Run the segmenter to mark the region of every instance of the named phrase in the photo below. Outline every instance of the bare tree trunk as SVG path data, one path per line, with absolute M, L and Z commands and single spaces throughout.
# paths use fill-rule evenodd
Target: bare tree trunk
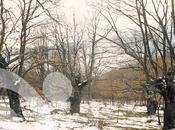
M 22 110 L 20 103 L 19 95 L 15 92 L 11 90 L 7 90 L 7 92 L 9 99 L 9 103 L 11 110 L 10 109 L 11 115 L 12 117 L 16 117 L 15 116 L 23 118 L 23 120 L 25 120 L 23 115 Z
M 83 95 L 81 95 L 83 88 L 87 85 L 88 81 L 83 81 L 85 82 L 77 82 L 75 87 L 74 85 L 74 90 L 73 95 L 69 98 L 70 104 L 70 113 L 72 114 L 76 113 L 80 113 L 80 109 L 81 97 Z
M 154 86 L 159 90 L 161 95 L 163 96 L 164 100 L 164 107 L 165 105 L 164 112 L 164 121 L 163 130 L 167 130 L 174 129 L 175 127 L 175 82 L 173 81 L 175 72 L 172 72 L 175 70 L 170 70 L 170 68 L 165 76 L 164 76 L 165 78 L 158 79 L 153 82 Z
M 5 21 L 3 16 L 4 12 L 4 7 L 3 0 L 1 0 L 0 3 L 0 10 L 1 8 L 0 12 L 1 26 L 2 26 L 0 32 L 1 30 L 0 34 L 1 38 L 0 36 L 0 52 L 1 52 L 3 47 L 5 34 Z
M 70 98 L 70 113 L 72 114 L 76 113 L 80 113 L 80 109 L 81 97 L 81 93 L 79 91 L 75 91 L 73 94 L 73 97 Z
M 156 113 L 156 111 L 158 107 L 158 102 L 152 98 L 148 98 L 147 101 L 147 114 L 150 115 L 155 115 Z
M 175 128 L 175 101 L 169 101 L 171 102 L 165 101 L 164 117 L 164 123 L 163 130 L 169 130 Z

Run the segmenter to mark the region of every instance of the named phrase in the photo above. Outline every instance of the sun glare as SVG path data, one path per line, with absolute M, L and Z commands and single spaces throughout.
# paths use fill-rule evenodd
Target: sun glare
M 63 2 L 65 7 L 73 11 L 75 12 L 73 13 L 80 14 L 86 13 L 87 9 L 86 11 L 87 7 L 86 0 L 64 0 L 61 2 Z
M 88 5 L 87 1 L 89 2 L 89 0 L 63 0 L 61 2 L 65 9 L 64 14 L 65 12 L 68 16 L 69 17 L 74 14 L 80 18 L 79 20 L 86 16 L 88 13 Z

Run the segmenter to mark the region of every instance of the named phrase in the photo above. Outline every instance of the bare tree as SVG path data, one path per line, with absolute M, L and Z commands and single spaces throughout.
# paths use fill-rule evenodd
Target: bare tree
M 92 85 L 91 85 L 94 74 L 93 75 L 95 66 L 95 61 L 97 57 L 97 50 L 96 52 L 97 45 L 99 42 L 103 40 L 103 38 L 98 36 L 99 30 L 99 25 L 101 21 L 101 14 L 99 13 L 97 14 L 95 13 L 92 19 L 89 27 L 87 28 L 88 32 L 88 39 L 89 43 L 87 43 L 90 49 L 90 53 L 88 58 L 86 55 L 87 52 L 84 50 L 87 50 L 87 48 L 83 48 L 84 63 L 86 72 L 87 78 L 89 82 L 88 87 L 88 94 L 90 101 L 92 97 L 91 93 L 91 89 Z M 87 62 L 88 59 L 88 64 Z M 85 47 L 84 45 L 83 47 Z
M 66 25 L 55 23 L 57 24 L 53 25 L 53 30 L 54 46 L 56 50 L 55 53 L 55 60 L 54 67 L 55 71 L 57 71 L 61 72 L 68 77 L 71 81 L 73 88 L 72 96 L 69 99 L 71 106 L 70 110 L 71 114 L 80 112 L 81 94 L 83 88 L 86 84 L 86 82 L 82 82 L 83 75 L 82 70 L 80 63 L 80 58 L 79 56 L 80 50 L 82 46 L 84 33 L 83 31 L 76 22 L 75 15 L 73 18 L 72 26 L 68 25 L 64 24 Z
M 19 101 L 19 98 L 16 93 L 12 91 L 10 89 L 8 90 L 7 91 L 9 99 L 10 107 L 12 111 L 11 112 L 11 116 L 16 116 L 24 118 L 24 116 L 23 116 Z M 1 23 L 2 21 L 1 25 L 2 24 L 1 36 L 1 40 L 0 47 L 2 53 L 3 46 L 5 43 L 5 38 L 6 32 L 5 34 L 6 29 L 5 31 L 7 25 L 6 23 L 6 19 L 7 17 L 5 19 L 4 15 L 8 16 L 6 15 L 5 11 L 6 13 L 5 8 L 3 2 L 3 0 L 1 0 Z M 0 66 L 2 67 L 0 68 L 2 68 L 6 69 L 8 64 L 7 63 L 5 60 L 2 56 L 1 54 L 2 59 L 1 57 L 1 62 L 4 64 Z M 14 103 L 16 104 L 13 104 Z
M 115 33 L 115 37 L 104 37 L 109 41 L 117 45 L 122 48 L 125 53 L 135 59 L 143 69 L 145 75 L 145 79 L 147 83 L 151 82 L 151 79 L 155 79 L 158 76 L 163 76 L 167 71 L 168 67 L 173 67 L 175 59 L 173 38 L 174 22 L 174 1 L 163 0 L 155 1 L 153 0 L 149 1 L 145 0 L 125 1 L 120 0 L 118 1 L 107 0 L 106 3 L 107 6 L 100 11 L 104 17 L 111 26 L 113 31 L 112 32 L 113 36 Z M 122 24 L 118 25 L 116 18 L 120 18 L 118 17 L 123 17 L 127 19 L 134 29 L 130 28 L 125 28 L 125 31 L 120 30 L 119 28 Z M 165 115 L 168 114 L 167 111 L 164 111 L 164 129 L 174 128 L 173 119 L 169 119 L 169 117 Z M 165 109 L 169 109 L 168 107 L 175 103 L 172 99 L 169 103 L 169 105 L 165 105 Z M 171 121 L 167 124 L 166 122 L 167 120 Z M 166 104 L 167 104 L 166 98 L 164 98 Z M 147 7 L 151 7 L 151 10 Z M 173 112 L 170 114 L 174 114 Z M 129 31 L 126 33 L 124 32 Z
M 19 76 L 23 77 L 24 71 L 23 72 L 24 66 L 24 61 L 26 60 L 27 56 L 25 55 L 30 54 L 26 52 L 26 47 L 27 43 L 29 43 L 32 29 L 33 28 L 37 26 L 42 23 L 38 22 L 31 22 L 35 19 L 39 17 L 42 13 L 43 12 L 37 12 L 40 6 L 39 5 L 35 0 L 31 0 L 25 1 L 17 0 L 19 1 L 12 1 L 16 3 L 12 3 L 15 5 L 15 4 L 18 5 L 16 8 L 17 11 L 19 8 L 20 14 L 16 13 L 10 12 L 6 9 L 5 9 L 3 5 L 3 1 L 1 1 L 1 16 L 2 26 L 1 45 L 1 50 L 4 44 L 5 45 L 7 54 L 8 56 L 8 60 L 7 65 L 11 65 L 10 64 L 19 60 L 19 64 L 17 63 L 11 69 L 12 71 L 19 67 L 18 74 Z M 15 113 L 15 115 L 12 114 L 12 116 L 16 116 L 24 118 L 20 104 L 20 101 L 17 93 L 10 90 L 7 90 L 8 95 L 9 99 L 10 107 Z M 17 33 L 20 32 L 20 36 L 19 40 L 20 44 L 19 52 L 17 55 L 17 52 L 15 52 L 16 44 L 14 45 L 11 43 L 9 44 L 10 35 L 16 36 L 15 34 Z M 8 25 L 4 22 L 6 22 L 6 20 L 5 16 L 9 19 L 11 20 L 8 24 Z M 14 52 L 16 53 L 15 56 L 15 58 L 10 59 L 10 56 L 13 55 Z M 5 35 L 5 29 L 8 27 L 7 33 Z M 11 49 L 10 51 L 9 48 L 11 45 L 13 46 Z M 41 3 L 43 4 L 46 2 L 44 1 Z M 9 26 L 13 26 L 10 28 L 9 30 Z M 12 42 L 15 42 L 17 38 Z M 21 23 L 19 23 L 20 21 L 21 19 Z M 7 14 L 9 15 L 5 15 L 5 14 Z

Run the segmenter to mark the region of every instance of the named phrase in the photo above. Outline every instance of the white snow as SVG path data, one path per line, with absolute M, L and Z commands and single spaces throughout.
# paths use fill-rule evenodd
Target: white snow
M 65 102 L 58 102 L 48 103 L 40 105 L 35 104 L 39 104 L 33 100 L 30 104 L 25 101 L 22 102 L 23 111 L 26 119 L 26 121 L 22 122 L 19 120 L 15 120 L 10 118 L 8 105 L 7 104 L 7 100 L 0 100 L 0 130 L 73 130 L 100 130 L 100 126 L 104 130 L 121 130 L 125 128 L 149 129 L 156 129 L 158 130 L 162 127 L 158 125 L 157 116 L 148 117 L 142 113 L 147 113 L 146 112 L 146 106 L 139 106 L 134 103 L 123 104 L 115 102 L 114 104 L 107 102 L 102 102 L 92 101 L 88 103 L 83 101 L 81 104 L 81 114 L 75 114 L 71 115 L 69 112 L 69 103 Z M 138 116 L 139 112 L 143 114 L 143 116 L 141 115 Z M 6 101 L 6 104 L 3 102 Z

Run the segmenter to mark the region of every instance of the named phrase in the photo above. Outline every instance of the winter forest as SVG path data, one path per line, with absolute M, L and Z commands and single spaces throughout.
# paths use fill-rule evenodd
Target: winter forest
M 102 130 L 175 130 L 175 125 L 175 52 L 175 4 L 174 0 L 0 0 L 0 130 Z

